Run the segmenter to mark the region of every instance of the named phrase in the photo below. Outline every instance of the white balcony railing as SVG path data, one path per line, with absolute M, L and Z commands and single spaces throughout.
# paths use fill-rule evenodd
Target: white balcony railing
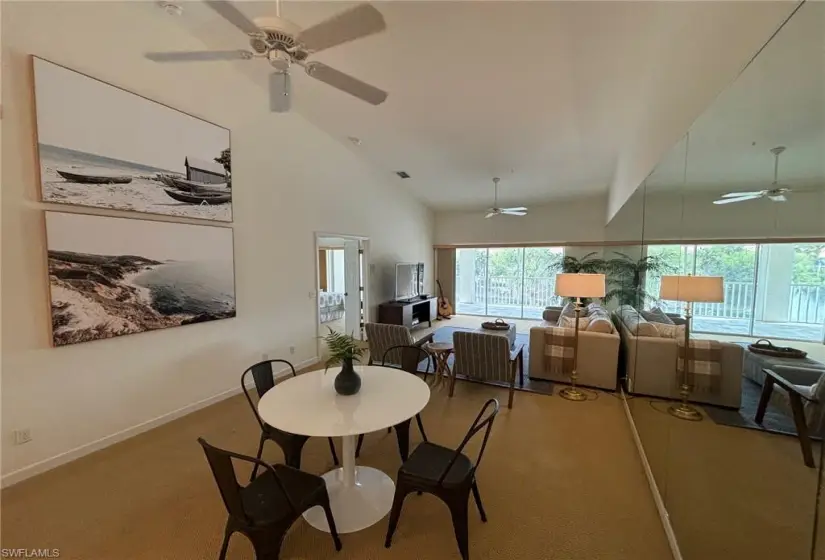
M 493 276 L 486 279 L 482 276 L 474 277 L 472 301 L 465 301 L 459 296 L 459 304 L 478 304 L 490 306 L 537 308 L 562 304 L 562 298 L 555 295 L 555 276 L 547 277 Z M 724 303 L 694 303 L 694 316 L 699 317 L 739 319 L 750 319 L 754 308 L 754 299 L 757 286 L 752 282 L 724 282 Z M 825 321 L 825 286 L 806 284 L 791 284 L 787 318 L 787 322 L 820 325 Z M 678 302 L 664 301 L 662 306 L 669 312 L 680 312 L 684 306 Z M 656 279 L 649 282 L 647 291 L 652 294 L 658 294 L 660 282 Z

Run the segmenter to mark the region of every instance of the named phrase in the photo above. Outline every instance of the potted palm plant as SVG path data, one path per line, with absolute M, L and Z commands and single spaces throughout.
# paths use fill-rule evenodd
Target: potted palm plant
M 328 357 L 325 363 L 325 373 L 330 367 L 341 364 L 342 368 L 336 376 L 334 386 L 337 393 L 343 395 L 355 395 L 361 388 L 361 378 L 354 369 L 353 360 L 360 360 L 365 350 L 352 335 L 339 333 L 328 327 L 329 333 L 323 337 L 328 347 Z
M 638 309 L 648 301 L 659 299 L 656 295 L 646 291 L 644 281 L 646 274 L 651 273 L 662 275 L 673 272 L 674 268 L 659 256 L 646 256 L 637 260 L 623 253 L 613 252 L 619 257 L 607 261 L 606 268 L 608 275 L 608 281 L 611 287 L 605 295 L 605 302 L 616 299 L 619 305 L 630 305 Z
M 604 259 L 593 257 L 598 253 L 594 252 L 590 252 L 580 258 L 566 255 L 561 259 L 561 268 L 564 273 L 603 273 L 607 267 L 607 263 Z

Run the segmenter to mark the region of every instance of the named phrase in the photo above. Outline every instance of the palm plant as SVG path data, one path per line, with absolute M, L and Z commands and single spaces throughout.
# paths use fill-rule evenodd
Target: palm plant
M 638 308 L 643 306 L 645 302 L 658 299 L 655 294 L 651 294 L 645 290 L 644 279 L 648 272 L 659 275 L 663 275 L 676 270 L 659 256 L 646 256 L 636 260 L 624 253 L 614 252 L 619 257 L 606 261 L 606 270 L 608 274 L 608 281 L 611 286 L 604 298 L 605 302 L 616 299 L 620 305 L 630 305 Z
M 560 265 L 564 273 L 601 273 L 605 271 L 608 263 L 604 259 L 593 257 L 598 253 L 594 252 L 590 252 L 579 259 L 573 256 L 565 255 L 561 260 Z

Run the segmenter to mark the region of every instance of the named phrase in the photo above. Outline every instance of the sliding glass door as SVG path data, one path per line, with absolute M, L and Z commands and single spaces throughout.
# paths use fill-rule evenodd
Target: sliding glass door
M 555 276 L 561 269 L 563 248 L 558 247 L 502 248 L 456 249 L 456 313 L 461 314 L 492 316 L 506 318 L 525 318 L 540 319 L 545 306 L 560 304 L 560 299 L 554 294 Z
M 752 334 L 757 337 L 771 337 L 824 342 L 825 338 L 825 275 L 825 244 L 768 244 L 760 246 L 759 254 L 760 268 L 756 294 L 755 317 Z
M 693 327 L 696 332 L 819 342 L 825 342 L 825 244 L 714 244 L 710 245 L 660 245 L 647 247 L 647 255 L 659 258 L 670 266 L 672 274 L 687 274 L 720 276 L 724 277 L 724 303 L 695 303 Z M 650 293 L 658 294 L 660 276 L 648 274 L 645 280 Z M 668 312 L 682 312 L 683 303 L 662 300 L 659 304 Z

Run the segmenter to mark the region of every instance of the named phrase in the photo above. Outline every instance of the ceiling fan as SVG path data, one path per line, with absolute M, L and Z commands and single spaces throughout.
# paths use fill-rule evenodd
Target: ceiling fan
M 527 213 L 527 208 L 523 207 L 501 208 L 497 207 L 497 191 L 500 178 L 494 176 L 493 180 L 494 186 L 494 203 L 493 207 L 488 209 L 485 218 L 490 218 L 497 215 L 525 216 Z
M 144 54 L 147 59 L 157 62 L 197 62 L 265 59 L 274 70 L 269 79 L 270 110 L 274 112 L 285 112 L 290 109 L 291 101 L 290 69 L 293 64 L 301 66 L 309 76 L 373 105 L 379 105 L 385 101 L 388 93 L 320 62 L 307 60 L 309 56 L 320 51 L 386 30 L 386 25 L 382 14 L 370 4 L 361 4 L 306 29 L 301 30 L 298 26 L 280 16 L 280 0 L 276 1 L 276 16 L 248 19 L 232 2 L 225 0 L 207 0 L 206 4 L 249 37 L 250 50 L 154 52 Z
M 775 157 L 774 180 L 772 184 L 772 188 L 759 191 L 729 193 L 725 194 L 718 200 L 713 203 L 717 205 L 726 204 L 761 198 L 767 198 L 774 202 L 784 202 L 788 200 L 785 194 L 791 192 L 791 189 L 778 186 L 778 176 L 779 156 L 787 149 L 783 146 L 778 146 L 770 150 Z

